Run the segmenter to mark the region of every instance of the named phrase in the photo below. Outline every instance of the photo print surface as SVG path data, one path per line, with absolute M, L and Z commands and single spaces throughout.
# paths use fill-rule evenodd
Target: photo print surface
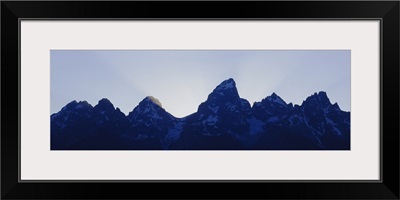
M 51 150 L 293 150 L 350 150 L 350 67 L 351 50 L 346 50 L 50 50 L 50 97 L 51 107 L 50 120 Z

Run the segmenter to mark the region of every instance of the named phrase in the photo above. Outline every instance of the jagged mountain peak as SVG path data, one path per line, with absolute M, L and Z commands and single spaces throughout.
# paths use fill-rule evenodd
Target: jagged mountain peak
M 326 92 L 322 91 L 321 91 L 317 93 L 316 92 L 312 95 L 306 98 L 302 105 L 313 104 L 319 104 L 323 106 L 325 106 L 332 105 L 328 97 Z
M 143 100 L 139 102 L 138 106 L 134 108 L 135 109 L 131 112 L 137 112 L 150 113 L 154 113 L 162 111 L 166 112 L 164 108 L 162 108 L 162 105 L 159 100 L 151 96 L 148 96 L 143 99 Z
M 292 103 L 287 104 L 285 101 L 274 92 L 269 96 L 268 96 L 260 101 L 262 102 L 254 102 L 252 107 L 255 108 L 260 107 L 267 108 L 280 107 L 285 108 L 289 107 L 293 107 Z
M 115 110 L 115 108 L 113 104 L 106 98 L 102 98 L 95 107 L 95 109 L 98 109 L 103 111 L 114 110 Z
M 221 99 L 221 98 L 225 99 L 227 98 L 233 100 L 237 100 L 240 98 L 237 90 L 235 81 L 231 78 L 230 78 L 226 80 L 225 80 L 216 87 L 208 97 L 207 101 L 212 101 L 217 99 Z
M 251 107 L 247 100 L 240 98 L 235 82 L 232 78 L 228 78 L 230 79 L 225 80 L 218 85 L 208 96 L 206 101 L 199 105 L 198 109 L 198 113 L 203 113 L 201 114 L 209 113 L 207 114 L 214 113 L 218 113 L 227 111 L 234 112 L 248 112 L 251 108 Z
M 311 96 L 312 98 L 316 98 L 320 101 L 327 101 L 325 100 L 329 101 L 328 96 L 327 98 L 327 93 L 325 91 L 321 91 L 317 93 L 316 92 L 312 95 Z
M 76 109 L 89 108 L 89 109 L 94 108 L 86 101 L 79 101 L 79 102 L 75 100 L 72 101 L 62 108 L 62 110 L 67 110 L 65 109 L 72 110 Z
M 138 117 L 139 116 L 146 116 L 152 118 L 157 117 L 155 118 L 159 118 L 160 115 L 164 116 L 164 115 L 169 117 L 167 118 L 174 118 L 173 116 L 168 113 L 165 109 L 161 107 L 162 105 L 159 100 L 151 96 L 147 96 L 140 102 L 138 106 L 133 109 L 128 115 L 128 118 L 133 119 Z
M 228 78 L 230 79 L 225 80 L 217 86 L 215 90 L 218 91 L 225 90 L 229 89 L 236 88 L 236 84 L 234 80 L 232 78 Z
M 69 109 L 74 109 L 78 104 L 79 103 L 75 100 L 74 100 L 70 102 L 62 108 L 62 110 Z
M 106 98 L 101 98 L 103 99 L 99 100 L 98 105 L 101 104 L 108 105 L 112 105 L 111 101 L 110 100 Z
M 160 101 L 156 98 L 152 96 L 148 96 L 141 101 L 143 102 L 152 103 L 157 105 L 162 108 L 162 105 Z
M 66 107 L 68 106 L 72 106 L 77 104 L 79 103 L 75 100 L 73 100 L 67 104 Z
M 280 97 L 274 92 L 269 96 L 268 96 L 263 100 L 266 101 L 267 101 L 280 104 L 285 105 L 287 105 L 287 103 Z
M 100 100 L 97 104 L 97 105 L 102 106 L 114 106 L 111 102 L 111 101 L 106 98 L 104 98 L 100 99 Z

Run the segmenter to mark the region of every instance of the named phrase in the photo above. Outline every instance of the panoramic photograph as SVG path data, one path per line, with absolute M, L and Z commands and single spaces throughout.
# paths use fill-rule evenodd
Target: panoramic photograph
M 161 151 L 178 150 L 351 150 L 350 116 L 351 62 L 351 50 L 346 50 L 50 50 L 50 150 L 156 150 Z

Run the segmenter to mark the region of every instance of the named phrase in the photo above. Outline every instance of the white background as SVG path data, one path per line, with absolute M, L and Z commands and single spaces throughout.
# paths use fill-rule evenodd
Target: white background
M 379 180 L 379 36 L 379 21 L 157 21 L 27 21 L 21 20 L 21 180 L 122 180 L 167 179 L 180 180 L 193 179 L 312 180 Z M 351 151 L 345 151 L 50 151 L 50 51 L 59 49 L 220 49 L 302 49 L 306 50 L 325 49 L 351 49 Z

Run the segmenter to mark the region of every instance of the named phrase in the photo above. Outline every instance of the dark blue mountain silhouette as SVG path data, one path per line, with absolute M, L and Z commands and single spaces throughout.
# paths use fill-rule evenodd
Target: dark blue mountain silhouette
M 252 107 L 247 100 L 240 98 L 234 79 L 229 79 L 224 81 L 209 94 L 207 100 L 199 105 L 197 112 L 183 118 L 176 118 L 161 107 L 161 103 L 153 97 L 146 97 L 126 116 L 107 99 L 103 99 L 94 107 L 85 101 L 79 102 L 73 101 L 68 104 L 57 113 L 51 115 L 51 150 L 160 150 L 164 149 L 177 150 L 350 150 L 350 112 L 342 111 L 336 103 L 332 105 L 325 92 L 315 93 L 307 98 L 301 105 L 288 104 L 275 93 L 259 102 L 255 102 Z

